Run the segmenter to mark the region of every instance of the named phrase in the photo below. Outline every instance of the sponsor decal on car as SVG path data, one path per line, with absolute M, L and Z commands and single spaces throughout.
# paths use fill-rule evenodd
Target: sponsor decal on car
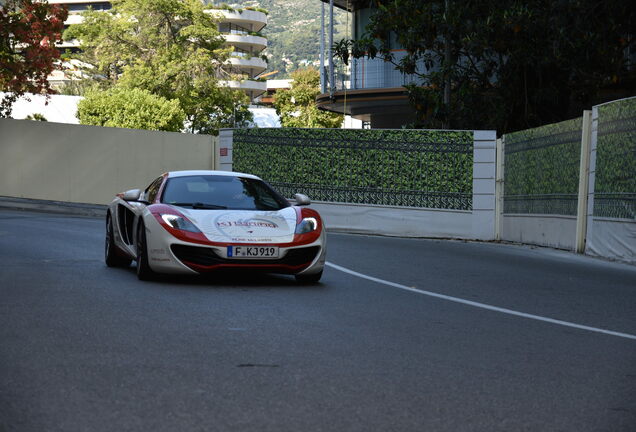
M 221 228 L 238 227 L 247 227 L 270 228 L 278 228 L 278 225 L 274 223 L 269 221 L 255 220 L 239 220 L 237 221 L 217 221 L 216 223 L 217 227 Z
M 198 223 L 202 231 L 210 241 L 217 242 L 262 243 L 285 243 L 293 241 L 295 222 L 295 211 L 291 208 L 287 208 L 280 211 L 245 211 L 241 210 L 233 211 L 215 211 L 206 216 L 202 217 Z

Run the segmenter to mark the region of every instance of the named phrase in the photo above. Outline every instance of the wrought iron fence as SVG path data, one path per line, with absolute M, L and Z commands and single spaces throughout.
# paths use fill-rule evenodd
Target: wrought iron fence
M 601 217 L 627 219 L 636 219 L 636 193 L 595 193 L 594 200 L 594 216 Z
M 506 195 L 504 201 L 504 213 L 531 214 L 546 214 L 569 215 L 575 215 L 577 211 L 578 198 L 578 194 L 546 194 L 544 195 Z
M 628 219 L 636 219 L 636 98 L 626 99 L 599 107 L 596 161 L 596 170 L 593 215 L 599 217 L 604 217 Z
M 505 135 L 504 213 L 576 215 L 577 209 L 582 118 L 570 120 L 537 128 Z
M 466 210 L 472 209 L 472 181 L 473 141 L 472 132 L 401 130 L 283 129 L 249 129 L 235 130 L 233 139 L 234 169 L 259 175 L 289 198 L 299 191 L 319 201 Z

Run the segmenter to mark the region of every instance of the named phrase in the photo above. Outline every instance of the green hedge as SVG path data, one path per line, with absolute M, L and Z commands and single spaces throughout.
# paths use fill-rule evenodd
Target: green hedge
M 387 204 L 449 208 L 470 208 L 472 195 L 473 132 L 404 130 L 299 129 L 285 128 L 261 129 L 234 130 L 233 158 L 235 171 L 254 173 L 275 185 L 289 185 L 300 186 L 324 200 L 333 201 L 361 202 L 371 204 Z M 410 198 L 394 199 L 391 194 Z M 342 190 L 349 190 L 350 194 L 342 194 Z
M 581 139 L 582 117 L 558 123 L 505 135 L 504 208 L 505 213 L 534 213 L 575 215 L 577 204 Z
M 636 219 L 636 97 L 600 106 L 598 110 L 598 124 L 596 164 L 594 215 L 606 217 Z
M 539 213 L 576 215 L 577 208 L 582 118 L 563 122 L 505 135 L 505 155 L 504 212 L 509 213 Z M 628 219 L 636 219 L 636 97 L 599 106 L 598 111 L 595 184 L 594 189 L 594 216 Z

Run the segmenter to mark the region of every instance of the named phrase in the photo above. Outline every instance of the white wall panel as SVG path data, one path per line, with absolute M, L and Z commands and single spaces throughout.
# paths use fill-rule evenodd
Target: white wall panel
M 0 196 L 98 204 L 109 203 L 115 194 L 127 189 L 144 187 L 163 172 L 188 169 L 214 169 L 216 136 L 200 135 L 65 124 L 24 120 L 0 119 Z

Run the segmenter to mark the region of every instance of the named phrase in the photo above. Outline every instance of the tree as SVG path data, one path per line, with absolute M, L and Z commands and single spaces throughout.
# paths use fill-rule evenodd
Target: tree
M 336 128 L 341 126 L 343 121 L 343 116 L 339 114 L 329 112 L 317 109 L 315 101 L 320 91 L 320 79 L 319 72 L 311 67 L 306 69 L 299 69 L 291 74 L 292 80 L 291 89 L 278 91 L 275 96 L 274 105 L 283 127 L 316 128 Z
M 44 115 L 40 113 L 32 113 L 34 114 L 30 114 L 25 117 L 26 120 L 41 121 L 45 122 L 48 121 Z
M 633 94 L 635 87 L 634 67 L 625 53 L 633 52 L 636 44 L 633 34 L 636 10 L 629 0 L 600 2 L 593 0 L 547 1 L 492 0 L 462 2 L 449 0 L 406 0 L 372 1 L 375 8 L 364 35 L 352 45 L 352 56 L 358 58 L 368 56 L 394 62 L 399 71 L 420 76 L 421 84 L 408 86 L 409 97 L 416 110 L 419 127 L 495 128 L 501 132 L 516 130 L 568 118 L 580 108 L 604 101 L 602 90 L 610 85 L 620 86 Z M 397 61 L 394 51 L 396 41 L 406 52 L 406 56 Z
M 0 5 L 0 90 L 7 92 L 0 101 L 0 117 L 10 117 L 13 102 L 26 93 L 42 93 L 49 94 L 53 92 L 47 79 L 60 55 L 55 43 L 60 40 L 67 12 L 64 7 L 34 0 L 8 0 Z
M 232 49 L 223 47 L 224 40 L 218 31 L 214 16 L 206 12 L 201 0 L 120 0 L 114 2 L 111 11 L 88 11 L 84 13 L 84 22 L 70 27 L 65 33 L 65 39 L 80 39 L 82 52 L 77 58 L 93 66 L 92 73 L 102 85 L 128 89 L 143 89 L 169 100 L 177 100 L 186 115 L 186 125 L 192 132 L 213 133 L 220 127 L 233 127 L 236 112 L 239 119 L 251 116 L 247 108 L 250 99 L 242 93 L 218 86 L 218 78 L 223 78 L 222 63 L 226 61 Z
M 179 105 L 178 100 L 169 100 L 152 94 L 146 90 L 136 89 L 113 88 L 105 91 L 96 90 L 89 92 L 85 98 L 79 102 L 77 115 L 81 124 L 111 127 L 168 131 L 177 132 L 181 130 L 185 118 L 185 114 Z

